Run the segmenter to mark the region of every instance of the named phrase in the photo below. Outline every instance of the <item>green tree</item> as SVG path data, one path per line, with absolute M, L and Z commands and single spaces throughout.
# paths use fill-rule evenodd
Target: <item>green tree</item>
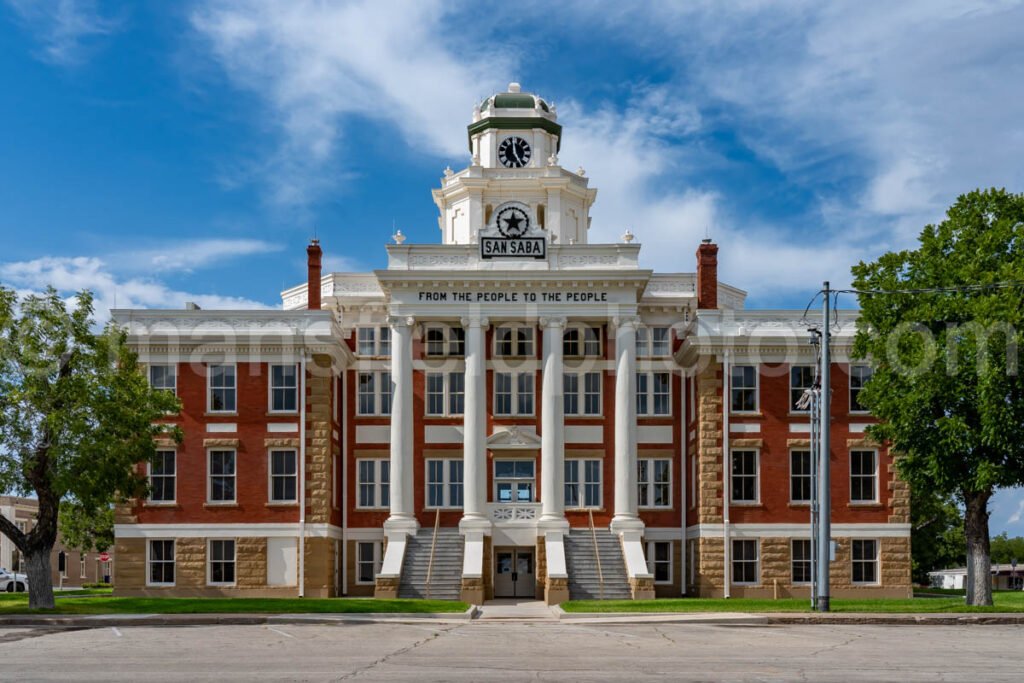
M 0 287 L 0 490 L 36 494 L 38 511 L 33 528 L 24 534 L 12 521 L 0 515 L 0 531 L 9 537 L 24 557 L 30 588 L 29 603 L 32 608 L 54 608 L 49 555 L 56 540 L 60 502 L 70 497 L 89 518 L 113 503 L 145 493 L 145 481 L 136 464 L 155 455 L 154 437 L 162 430 L 153 424 L 168 412 L 180 408 L 175 396 L 151 388 L 139 368 L 136 356 L 125 346 L 125 332 L 109 326 L 99 335 L 92 330 L 92 294 L 81 292 L 72 311 L 52 288 L 44 294 L 28 296 L 19 303 L 13 291 Z
M 929 582 L 928 571 L 964 565 L 965 560 L 965 544 L 963 515 L 953 499 L 940 495 L 933 490 L 918 486 L 911 489 L 911 521 L 912 577 L 917 584 L 925 584 Z
M 59 532 L 65 546 L 83 553 L 106 551 L 114 545 L 114 509 L 112 505 L 101 506 L 91 512 L 75 501 L 68 499 L 60 503 L 58 526 Z
M 991 605 L 988 504 L 995 489 L 1024 484 L 1024 381 L 1016 366 L 1024 313 L 1024 288 L 1002 284 L 1024 282 L 1024 196 L 994 189 L 961 196 L 938 225 L 927 225 L 920 235 L 918 249 L 884 254 L 877 261 L 853 267 L 856 289 L 890 292 L 860 295 L 861 314 L 854 349 L 855 356 L 872 359 L 877 368 L 860 397 L 882 422 L 870 431 L 877 439 L 888 442 L 899 456 L 898 469 L 912 485 L 957 499 L 964 507 L 968 576 L 967 604 Z
M 1024 537 L 1016 537 L 1010 538 L 1005 531 L 1001 534 L 996 536 L 991 539 L 991 559 L 993 563 L 1009 564 L 1016 559 L 1021 566 L 1022 573 L 1024 570 Z

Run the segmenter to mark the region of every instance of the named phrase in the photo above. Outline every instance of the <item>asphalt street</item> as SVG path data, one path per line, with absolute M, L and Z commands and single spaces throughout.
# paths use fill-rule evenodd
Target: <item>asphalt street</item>
M 868 681 L 1020 681 L 1024 670 L 1024 626 L 739 625 L 679 624 L 576 624 L 553 622 L 473 622 L 441 624 L 365 623 L 361 624 L 163 627 L 103 627 L 75 630 L 44 628 L 0 628 L 0 681 L 204 681 L 208 680 L 529 681 L 757 680 Z

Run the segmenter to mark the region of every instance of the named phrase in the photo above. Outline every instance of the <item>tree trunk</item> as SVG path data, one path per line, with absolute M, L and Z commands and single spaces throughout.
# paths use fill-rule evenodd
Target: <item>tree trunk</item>
M 988 502 L 992 494 L 991 490 L 980 492 L 969 492 L 964 494 L 965 506 L 965 533 L 967 545 L 967 562 L 968 566 L 966 590 L 966 604 L 974 606 L 992 606 L 990 547 Z
M 28 578 L 29 604 L 29 609 L 53 609 L 55 605 L 51 574 L 50 549 L 34 549 L 25 555 L 26 573 Z

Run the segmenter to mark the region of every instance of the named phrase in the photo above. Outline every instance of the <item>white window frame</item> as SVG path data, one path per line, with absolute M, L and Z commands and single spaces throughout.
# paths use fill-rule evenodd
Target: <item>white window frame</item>
M 465 467 L 462 458 L 431 458 L 425 459 L 424 474 L 425 495 L 424 500 L 424 509 L 430 509 L 459 510 L 463 508 L 463 504 L 452 504 L 452 486 L 457 484 L 461 489 L 461 496 L 464 503 L 465 496 Z M 430 504 L 430 490 L 432 485 L 438 485 L 442 486 L 441 491 L 442 505 L 434 505 Z M 431 478 L 431 463 L 441 463 L 441 471 L 442 477 L 440 482 L 434 482 Z M 452 478 L 452 463 L 457 463 L 462 466 L 462 481 L 454 482 Z
M 462 326 L 433 322 L 424 324 L 423 337 L 423 355 L 427 358 L 465 357 L 466 341 L 465 330 Z M 440 331 L 441 335 L 440 342 L 430 340 L 431 331 Z M 431 346 L 439 343 L 441 347 L 441 353 L 432 352 Z
M 208 586 L 236 586 L 238 575 L 238 544 L 236 538 L 208 538 L 206 546 L 206 577 Z M 231 560 L 216 560 L 221 564 L 231 564 L 233 580 L 229 582 L 225 581 L 213 581 L 213 566 L 214 562 L 212 550 L 214 542 L 218 543 L 231 542 L 233 551 Z
M 298 413 L 299 407 L 299 389 L 301 384 L 299 374 L 300 371 L 298 363 L 268 363 L 268 413 L 278 415 L 294 415 Z M 294 369 L 295 387 L 277 386 L 274 383 L 274 368 L 288 368 Z M 275 391 L 290 391 L 294 392 L 294 400 L 295 408 L 291 409 L 275 409 L 274 405 Z
M 729 480 L 730 486 L 729 488 L 730 504 L 742 506 L 746 505 L 751 506 L 759 505 L 761 501 L 760 494 L 760 481 L 761 477 L 760 456 L 760 448 L 753 448 L 744 447 L 730 449 L 729 468 Z M 734 497 L 734 488 L 733 486 L 737 476 L 733 471 L 734 457 L 739 453 L 750 453 L 754 453 L 754 465 L 755 469 L 754 476 L 755 496 L 754 500 L 738 499 Z M 742 474 L 741 477 L 745 478 L 749 478 L 750 474 Z
M 761 575 L 760 539 L 740 538 L 731 539 L 732 545 L 730 556 L 729 578 L 732 585 L 761 585 Z M 737 554 L 735 551 L 737 543 L 753 543 L 755 548 L 755 558 L 753 562 L 755 569 L 755 581 L 737 581 L 735 577 L 735 566 L 739 561 L 749 565 L 751 560 L 737 560 Z
M 393 405 L 393 396 L 391 376 L 390 371 L 384 370 L 373 371 L 367 370 L 358 370 L 355 377 L 356 393 L 355 399 L 357 416 L 361 417 L 372 416 L 390 416 Z M 364 394 L 361 390 L 361 378 L 365 375 L 371 376 L 373 384 L 372 391 L 373 412 L 363 412 L 362 398 L 371 394 Z M 385 396 L 387 396 L 387 411 L 384 410 Z M 386 384 L 388 391 L 383 391 Z
M 673 463 L 671 457 L 658 456 L 656 457 L 637 457 L 637 493 L 638 509 L 644 509 L 661 510 L 673 508 Z M 668 462 L 668 482 L 654 482 L 655 462 Z M 656 505 L 652 502 L 656 499 L 655 492 L 658 485 L 665 485 L 668 492 L 666 505 Z M 639 473 L 641 461 L 647 463 L 646 468 L 648 479 L 642 481 Z M 641 487 L 648 487 L 647 505 L 639 504 L 643 497 L 640 491 Z
M 382 564 L 382 558 L 383 554 L 381 541 L 356 541 L 355 554 L 355 579 L 354 583 L 357 585 L 374 585 L 377 576 L 380 572 Z M 361 579 L 360 565 L 364 565 L 368 563 L 371 563 L 373 580 L 366 581 Z M 366 560 L 361 556 L 362 546 L 372 546 L 372 559 Z
M 874 505 L 879 503 L 879 454 L 877 449 L 867 448 L 852 448 L 849 452 L 850 492 L 850 505 Z M 868 475 L 860 474 L 854 474 L 853 470 L 854 460 L 854 453 L 871 453 L 873 462 L 873 472 L 870 476 L 872 483 L 872 499 L 854 499 L 853 494 L 854 485 L 853 487 L 854 477 L 863 479 L 868 477 Z
M 208 448 L 206 457 L 207 465 L 207 498 L 206 503 L 209 505 L 236 505 L 238 498 L 238 454 L 236 448 L 218 447 Z M 213 489 L 212 480 L 213 476 L 212 471 L 212 454 L 215 452 L 229 452 L 233 454 L 233 475 L 227 475 L 219 474 L 215 476 L 222 477 L 231 476 L 234 485 L 233 488 L 234 497 L 229 500 L 212 500 Z
M 357 458 L 356 462 L 355 491 L 357 509 L 371 510 L 390 509 L 390 489 L 391 483 L 390 460 L 386 458 Z M 365 462 L 373 463 L 373 474 L 374 478 L 372 482 L 364 482 L 361 478 L 362 469 L 361 464 Z M 363 505 L 361 493 L 363 486 L 372 486 L 373 496 L 373 505 Z M 383 467 L 382 463 L 387 463 L 387 468 L 389 472 L 388 480 L 386 484 L 382 480 L 381 474 Z M 388 504 L 383 503 L 382 492 L 385 485 L 388 487 Z
M 808 447 L 799 447 L 789 449 L 789 503 L 795 505 L 809 505 L 813 496 L 813 488 L 814 484 L 813 473 L 813 451 Z M 807 453 L 809 471 L 805 474 L 800 474 L 799 477 L 808 479 L 810 491 L 808 499 L 795 499 L 793 496 L 793 485 L 796 475 L 793 468 L 794 460 L 794 453 Z
M 811 372 L 812 387 L 815 367 L 807 364 L 791 364 L 789 370 L 789 405 L 788 412 L 795 413 L 805 414 L 809 413 L 809 407 L 803 409 L 795 407 L 800 398 L 799 396 L 794 401 L 794 391 L 798 389 L 794 385 L 793 378 L 794 370 L 798 369 L 809 369 Z M 807 387 L 800 387 L 801 398 L 805 389 L 810 389 L 811 385 Z
M 809 538 L 792 538 L 790 541 L 790 580 L 792 585 L 800 586 L 805 585 L 810 585 L 813 580 L 814 565 L 812 555 L 813 544 Z M 800 561 L 807 564 L 809 577 L 807 581 L 797 581 L 795 577 L 795 564 L 796 560 L 794 550 L 797 543 L 806 543 L 808 550 L 806 559 Z
M 854 368 L 863 368 L 868 370 L 868 380 L 873 376 L 874 370 L 871 365 L 865 363 L 851 364 L 848 365 L 848 387 L 849 413 L 856 415 L 865 415 L 870 414 L 869 410 L 854 408 L 855 403 L 853 382 L 854 372 Z M 866 380 L 860 379 L 862 385 L 855 390 L 858 394 L 863 388 L 863 384 Z
M 565 416 L 584 417 L 601 417 L 603 413 L 603 385 L 604 373 L 600 371 L 565 371 L 563 375 L 563 412 Z M 587 396 L 593 396 L 595 392 L 588 392 L 586 385 L 588 376 L 597 376 L 597 412 L 589 412 L 586 409 Z M 574 397 L 576 404 L 576 411 L 568 410 L 569 397 Z M 571 391 L 566 385 L 570 381 L 568 377 L 575 377 L 575 391 Z
M 671 355 L 671 327 L 664 325 L 645 325 L 636 328 L 636 354 L 638 358 L 663 358 Z M 658 353 L 655 350 L 655 344 L 665 344 L 665 353 Z M 660 341 L 656 342 L 654 338 L 656 330 L 659 336 L 664 333 L 664 342 Z
M 269 448 L 267 454 L 268 496 L 268 503 L 271 505 L 295 505 L 298 501 L 298 454 L 297 449 L 284 447 Z M 274 453 L 291 453 L 295 467 L 295 473 L 291 475 L 275 475 L 273 469 Z M 295 497 L 290 499 L 274 499 L 274 480 L 292 478 L 295 480 Z
M 175 586 L 177 577 L 176 556 L 176 540 L 172 538 L 150 538 L 146 540 L 146 585 L 155 587 L 162 586 Z M 171 564 L 173 571 L 175 580 L 170 582 L 156 582 L 152 581 L 152 572 L 151 572 L 153 560 L 151 550 L 153 542 L 171 542 L 171 559 L 169 562 L 165 560 L 159 560 L 163 564 Z
M 87 563 L 85 553 L 80 552 L 80 578 L 87 578 Z M 147 545 L 148 548 L 148 542 Z
M 654 577 L 656 577 L 656 564 L 668 564 L 668 578 L 663 580 L 654 580 L 655 585 L 669 585 L 673 583 L 674 575 L 674 542 L 667 540 L 647 540 L 645 544 L 645 557 L 647 564 L 648 572 Z M 660 544 L 668 545 L 668 557 L 667 562 L 658 562 L 656 559 L 656 546 Z
M 504 505 L 511 505 L 537 502 L 540 496 L 537 486 L 537 461 L 533 458 L 500 457 L 492 460 L 492 479 L 493 485 L 492 490 L 493 502 Z M 498 493 L 499 487 L 499 482 L 511 482 L 515 484 L 513 491 L 518 493 L 518 482 L 531 482 L 531 501 L 520 501 L 516 499 L 509 501 L 500 501 Z M 529 462 L 532 466 L 532 477 L 499 477 L 497 473 L 497 466 L 498 462 Z
M 636 412 L 638 417 L 671 417 L 673 413 L 672 387 L 673 377 L 671 372 L 667 371 L 636 372 Z M 665 375 L 667 379 L 667 393 L 655 393 L 655 375 Z M 654 412 L 655 396 L 665 396 L 667 405 L 666 412 Z M 641 411 L 640 396 L 644 396 L 645 411 Z M 642 382 L 641 377 L 647 378 Z M 642 384 L 646 387 L 641 387 Z
M 493 415 L 502 417 L 533 416 L 536 411 L 537 400 L 536 373 L 532 370 L 523 371 L 493 372 L 493 379 L 494 388 L 493 395 Z M 499 385 L 498 376 L 508 375 L 510 379 L 510 412 L 498 412 L 498 406 Z M 519 412 L 520 394 L 520 380 L 521 376 L 528 376 L 530 380 L 530 412 Z
M 356 355 L 360 357 L 390 357 L 391 353 L 391 331 L 389 325 L 361 325 L 356 327 Z M 369 343 L 372 347 L 372 353 L 363 353 L 363 344 Z M 367 342 L 362 340 L 362 336 L 366 330 L 370 332 L 370 340 Z
M 436 418 L 441 417 L 455 417 L 464 415 L 466 396 L 465 371 L 460 370 L 450 371 L 425 371 L 424 376 L 424 413 L 426 417 Z M 442 412 L 431 412 L 431 399 L 434 394 L 431 390 L 431 377 L 441 376 L 442 388 L 441 394 L 442 406 Z M 452 411 L 452 401 L 457 394 L 462 394 L 463 411 L 459 412 Z M 461 376 L 462 392 L 453 392 L 452 386 L 454 382 L 452 375 Z
M 152 363 L 148 365 L 147 376 L 150 386 L 154 389 L 167 391 L 176 396 L 177 384 L 177 363 Z M 170 376 L 173 382 L 172 386 L 157 386 L 153 381 L 153 374 L 152 372 L 154 368 L 170 369 Z
M 731 414 L 744 415 L 758 414 L 760 411 L 760 378 L 759 365 L 755 364 L 739 363 L 732 366 L 730 370 L 729 385 L 729 409 Z M 735 387 L 732 374 L 737 368 L 750 368 L 751 366 L 754 370 L 754 387 Z M 753 389 L 754 395 L 754 408 L 751 410 L 738 410 L 734 408 L 734 400 L 735 392 L 740 391 L 748 391 Z
M 536 353 L 536 327 L 524 324 L 503 324 L 494 328 L 493 341 L 493 358 L 533 358 Z M 511 342 L 511 352 L 507 354 L 501 352 L 500 348 L 502 332 L 508 329 L 513 336 Z M 524 330 L 528 332 L 528 337 L 524 340 L 519 340 L 517 333 Z
M 881 584 L 881 545 L 879 539 L 875 538 L 852 538 L 850 548 L 850 568 L 851 572 L 850 577 L 851 583 L 855 585 L 869 585 L 876 586 Z M 855 580 L 854 575 L 854 568 L 858 563 L 863 564 L 874 564 L 874 579 L 870 581 Z M 869 542 L 874 544 L 874 560 L 859 560 L 855 558 L 855 547 L 857 543 L 863 543 Z
M 163 478 L 169 478 L 173 480 L 173 487 L 174 495 L 172 499 L 166 500 L 156 500 L 152 499 L 153 465 L 152 461 L 147 463 L 147 474 L 150 484 L 150 497 L 148 497 L 146 503 L 153 506 L 166 505 L 176 505 L 177 482 L 178 462 L 176 449 L 168 448 L 158 448 L 155 452 L 160 453 L 169 452 L 173 454 L 174 458 L 174 473 L 170 475 L 164 474 L 154 475 Z
M 563 466 L 564 478 L 563 501 L 570 486 L 575 486 L 577 489 L 579 505 L 571 505 L 565 501 L 565 508 L 570 510 L 603 509 L 604 491 L 603 460 L 599 458 L 565 458 Z M 587 487 L 597 486 L 596 502 L 592 504 L 587 504 Z M 589 481 L 587 477 L 588 464 L 596 464 L 597 482 Z M 569 463 L 575 463 L 576 467 L 575 479 L 571 480 L 567 471 Z
M 238 380 L 237 363 L 206 363 L 206 370 L 207 400 L 207 413 L 214 414 L 232 415 L 237 414 L 239 401 L 238 388 Z M 233 391 L 234 407 L 228 410 L 215 410 L 213 407 L 213 389 L 223 390 L 230 389 Z M 232 367 L 232 373 L 233 383 L 231 387 L 213 387 L 212 382 L 213 373 L 212 368 L 221 367 Z
M 567 326 L 562 332 L 563 358 L 602 358 L 604 354 L 602 327 L 583 323 L 575 323 Z M 569 339 L 570 333 L 574 333 L 575 339 Z M 596 343 L 596 350 L 593 348 Z M 589 339 L 588 335 L 593 335 Z

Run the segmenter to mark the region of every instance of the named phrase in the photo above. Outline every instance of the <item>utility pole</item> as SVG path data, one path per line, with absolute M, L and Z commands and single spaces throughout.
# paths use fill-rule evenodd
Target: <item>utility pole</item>
M 831 405 L 830 374 L 830 284 L 825 280 L 823 291 L 823 324 L 821 332 L 821 368 L 820 372 L 821 384 L 819 403 L 820 409 L 820 439 L 818 475 L 818 517 L 817 562 L 818 579 L 817 584 L 817 612 L 830 612 L 830 588 L 829 579 L 831 544 L 830 457 L 830 409 Z

